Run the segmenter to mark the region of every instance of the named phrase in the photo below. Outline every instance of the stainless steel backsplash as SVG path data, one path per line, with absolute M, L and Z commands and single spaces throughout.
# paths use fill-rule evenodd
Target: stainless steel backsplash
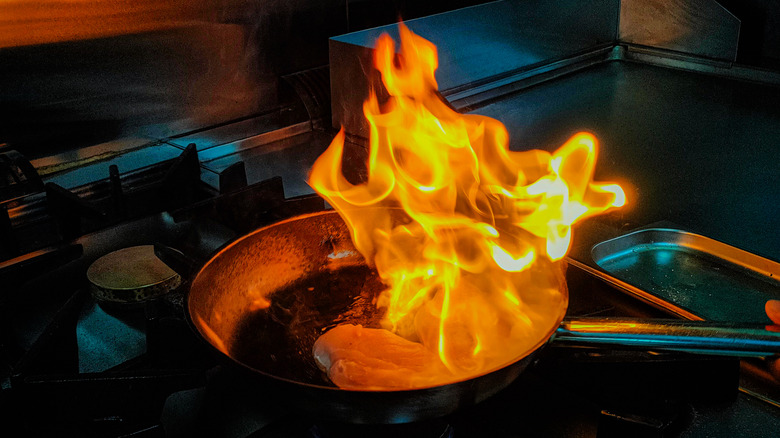
M 197 1 L 174 0 L 119 2 L 102 0 L 25 2 L 13 0 L 0 5 L 0 141 L 8 142 L 32 157 L 41 156 L 124 137 L 159 139 L 175 134 L 273 110 L 284 104 L 279 92 L 281 75 L 327 64 L 327 37 L 347 32 L 345 0 Z

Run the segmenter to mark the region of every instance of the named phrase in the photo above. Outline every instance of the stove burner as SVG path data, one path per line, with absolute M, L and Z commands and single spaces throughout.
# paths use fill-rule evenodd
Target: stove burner
M 95 299 L 103 303 L 120 304 L 128 304 L 139 303 L 162 295 L 178 287 L 182 280 L 181 276 L 156 257 L 153 245 L 143 245 L 123 249 L 112 252 L 100 258 L 91 265 L 87 271 L 87 277 L 91 284 L 91 291 Z
M 133 184 L 126 190 L 114 183 L 111 198 L 92 203 L 71 192 L 50 187 L 52 196 L 48 201 L 62 236 L 71 243 L 29 253 L 0 263 L 0 283 L 8 287 L 0 300 L 0 389 L 0 411 L 13 419 L 12 426 L 36 435 L 69 434 L 82 436 L 163 435 L 164 410 L 172 394 L 196 393 L 205 386 L 215 359 L 192 334 L 184 313 L 184 296 L 190 278 L 211 253 L 241 232 L 290 216 L 322 210 L 325 204 L 317 196 L 285 197 L 281 177 L 246 186 L 243 166 L 234 166 L 217 196 L 203 189 L 197 176 L 199 167 L 194 147 L 190 147 L 163 174 L 149 173 L 141 186 Z M 102 219 L 90 221 L 93 212 Z

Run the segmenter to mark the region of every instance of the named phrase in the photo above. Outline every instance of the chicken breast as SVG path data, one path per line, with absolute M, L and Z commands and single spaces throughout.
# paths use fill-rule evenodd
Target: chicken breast
M 376 390 L 395 390 L 416 388 L 439 384 L 453 379 L 453 375 L 443 364 L 437 355 L 427 349 L 420 343 L 412 342 L 383 329 L 365 328 L 359 325 L 346 324 L 335 327 L 318 338 L 313 347 L 313 353 L 318 366 L 327 373 L 332 382 L 343 389 Z

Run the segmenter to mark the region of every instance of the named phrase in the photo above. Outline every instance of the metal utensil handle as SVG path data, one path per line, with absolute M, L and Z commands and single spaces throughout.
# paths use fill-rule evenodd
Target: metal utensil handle
M 603 345 L 650 349 L 683 351 L 701 354 L 762 357 L 780 353 L 780 332 L 768 331 L 764 325 L 675 320 L 650 320 L 615 318 L 571 318 L 563 321 L 554 336 L 554 342 L 559 343 L 582 345 Z

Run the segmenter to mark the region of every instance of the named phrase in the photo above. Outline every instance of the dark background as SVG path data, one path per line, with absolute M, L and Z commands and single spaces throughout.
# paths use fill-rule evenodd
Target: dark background
M 279 112 L 291 98 L 281 76 L 328 64 L 328 37 L 477 4 L 485 0 L 268 0 L 224 0 L 141 2 L 118 12 L 101 0 L 94 0 L 95 11 L 81 4 L 79 11 L 61 3 L 40 2 L 33 8 L 20 1 L 0 4 L 0 144 L 8 143 L 32 160 L 122 138 L 136 138 L 135 144 L 155 141 L 235 120 Z M 780 2 L 769 0 L 724 0 L 720 3 L 742 20 L 737 63 L 780 70 Z

